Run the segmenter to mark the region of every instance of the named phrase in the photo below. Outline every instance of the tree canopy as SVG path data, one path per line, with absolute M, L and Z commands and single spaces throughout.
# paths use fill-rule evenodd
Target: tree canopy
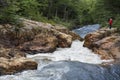
M 85 0 L 13 0 L 0 0 L 0 23 L 12 23 L 16 22 L 16 18 L 17 19 L 20 17 L 24 17 L 30 19 L 41 21 L 51 20 L 57 23 L 61 22 L 66 23 L 71 23 L 72 27 L 74 25 L 82 25 L 98 23 L 102 24 L 106 24 L 108 19 L 108 18 L 113 17 L 114 19 L 114 23 L 118 26 L 120 18 L 119 19 L 120 13 L 120 0 Z

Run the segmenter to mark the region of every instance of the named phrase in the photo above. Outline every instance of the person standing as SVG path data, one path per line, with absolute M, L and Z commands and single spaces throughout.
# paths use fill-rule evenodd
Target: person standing
M 113 28 L 112 27 L 112 25 L 113 21 L 111 17 L 109 20 L 109 29 Z

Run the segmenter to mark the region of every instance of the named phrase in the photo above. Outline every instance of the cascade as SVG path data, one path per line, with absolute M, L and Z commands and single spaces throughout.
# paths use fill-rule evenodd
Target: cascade
M 70 48 L 59 48 L 55 51 L 52 53 L 41 53 L 34 55 L 27 55 L 27 57 L 32 59 L 36 61 L 39 65 L 37 70 L 30 70 L 24 71 L 20 73 L 17 73 L 13 75 L 8 75 L 0 76 L 0 80 L 120 80 L 120 67 L 119 69 L 120 64 L 112 65 L 111 65 L 108 67 L 103 67 L 98 64 L 101 64 L 103 62 L 107 62 L 112 60 L 101 60 L 99 55 L 95 54 L 90 50 L 87 48 L 83 47 L 84 40 L 83 42 L 76 40 L 74 40 Z M 80 35 L 84 38 L 84 37 L 86 34 L 96 30 L 99 29 L 100 26 L 97 24 L 95 25 L 90 25 L 86 27 L 83 27 L 79 29 L 73 30 L 74 31 Z

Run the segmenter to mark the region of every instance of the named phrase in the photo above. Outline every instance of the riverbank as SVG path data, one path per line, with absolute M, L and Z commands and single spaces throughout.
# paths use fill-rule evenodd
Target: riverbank
M 96 53 L 100 50 L 106 50 L 102 48 L 97 48 L 100 47 L 101 47 L 101 43 L 99 45 L 91 47 L 96 43 L 96 41 L 104 39 L 102 38 L 106 38 L 110 35 L 112 34 L 116 34 L 117 30 L 115 29 L 108 30 L 108 29 L 99 30 L 95 32 L 89 34 L 84 38 L 85 42 L 80 42 L 84 40 L 77 34 L 72 31 L 70 31 L 64 27 L 56 25 L 52 25 L 48 23 L 45 23 L 34 21 L 21 18 L 22 24 L 21 26 L 10 25 L 8 24 L 0 25 L 0 48 L 1 50 L 0 59 L 3 60 L 3 61 L 0 66 L 2 71 L 1 70 L 1 75 L 8 74 L 13 74 L 20 71 L 32 69 L 37 69 L 37 66 L 40 65 L 36 60 L 36 56 L 38 61 L 39 59 L 38 58 L 42 57 L 42 60 L 47 59 L 51 61 L 59 61 L 63 60 L 72 61 L 78 61 L 86 63 L 96 64 L 100 64 L 106 62 L 108 62 L 116 59 L 115 58 L 112 54 L 113 57 L 112 57 L 107 54 L 110 54 L 106 52 L 106 56 L 102 51 L 101 53 L 103 54 Z M 119 53 L 119 45 L 117 47 L 115 44 L 119 43 L 119 38 L 115 37 L 113 41 L 112 39 L 112 44 L 114 44 L 110 46 L 114 46 L 114 50 L 118 51 L 117 53 Z M 32 56 L 28 56 L 27 54 L 29 54 Z M 84 45 L 86 47 L 83 47 L 83 43 Z M 78 40 L 79 41 L 74 41 L 74 40 Z M 104 42 L 102 44 L 105 45 Z M 110 41 L 107 42 L 111 42 L 111 39 Z M 88 47 L 89 49 L 85 48 Z M 26 55 L 27 55 L 27 57 L 26 59 Z M 12 68 L 11 69 L 11 70 L 8 69 Z M 92 36 L 94 37 L 89 37 Z M 92 39 L 92 43 L 91 41 Z M 101 55 L 101 59 L 100 57 Z
M 20 71 L 31 69 L 37 69 L 37 65 L 38 65 L 35 61 L 26 58 L 26 53 L 32 54 L 36 54 L 42 52 L 46 53 L 47 52 L 51 52 L 55 51 L 57 47 L 63 47 L 61 48 L 70 47 L 73 40 L 77 39 L 82 40 L 79 36 L 71 31 L 70 31 L 63 27 L 56 26 L 50 25 L 52 24 L 46 23 L 38 22 L 21 18 L 22 23 L 20 24 L 18 25 L 20 26 L 12 25 L 8 24 L 0 25 L 0 48 L 1 52 L 0 55 L 0 59 L 3 61 L 0 64 L 1 75 L 8 74 L 13 74 Z
M 87 35 L 86 34 L 85 40 L 84 47 L 87 47 L 97 54 L 101 55 L 101 58 L 104 59 L 120 59 L 120 32 L 119 34 L 120 30 L 116 28 L 109 29 L 107 28 L 103 28 L 101 29 L 100 29 L 95 32 L 91 33 Z

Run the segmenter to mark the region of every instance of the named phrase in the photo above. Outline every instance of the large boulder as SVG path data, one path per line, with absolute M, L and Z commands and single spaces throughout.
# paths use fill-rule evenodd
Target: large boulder
M 66 47 L 70 47 L 72 42 L 72 37 L 71 36 L 64 33 L 60 32 L 56 30 L 52 30 L 52 32 L 48 34 L 47 32 L 47 35 L 43 34 L 39 34 L 35 36 L 35 37 L 32 41 L 26 42 L 22 45 L 20 47 L 21 50 L 26 52 L 29 53 L 35 54 L 38 53 L 43 53 L 56 51 L 54 50 L 58 47 L 62 47 L 62 48 Z M 51 35 L 49 34 L 54 33 Z
M 59 27 L 59 29 L 58 31 L 58 26 L 53 25 L 55 26 L 53 26 L 47 23 L 38 22 L 30 20 L 23 19 L 24 27 L 25 25 L 24 29 L 28 29 L 28 30 L 32 29 L 31 30 L 34 34 L 33 33 L 34 37 L 33 40 L 25 42 L 21 47 L 21 50 L 24 51 L 31 53 L 37 53 L 44 52 L 44 53 L 48 52 L 52 52 L 58 47 L 62 47 L 62 48 L 66 47 L 70 47 L 72 43 L 73 39 L 73 38 L 76 34 L 75 33 L 73 37 L 73 34 L 72 36 L 68 33 L 67 33 L 60 31 L 59 30 L 67 31 L 66 30 L 68 31 L 66 32 L 71 32 L 65 28 L 63 27 Z
M 58 41 L 58 47 L 62 47 L 62 48 L 66 47 L 70 47 L 72 43 L 72 36 L 68 34 L 63 33 L 59 31 L 53 29 L 53 31 L 52 29 L 53 33 L 56 37 Z
M 58 29 L 57 27 L 59 26 L 54 25 L 54 26 L 48 23 L 39 22 L 31 20 L 27 20 L 27 19 L 22 18 L 20 19 L 22 23 L 19 24 L 19 26 L 15 25 L 6 24 L 2 25 L 0 25 L 0 44 L 4 45 L 6 47 L 11 48 L 13 46 L 19 46 L 18 50 L 19 49 L 21 49 L 23 51 L 33 53 L 46 52 L 50 52 L 54 51 L 57 47 L 70 47 L 73 40 L 80 38 L 75 34 L 63 27 L 60 27 L 58 28 L 66 32 L 63 32 L 56 29 Z M 71 33 L 72 35 L 68 34 Z
M 61 32 L 72 36 L 72 40 L 78 40 L 83 41 L 83 38 L 81 37 L 77 34 L 76 33 L 65 28 L 57 28 L 57 30 Z
M 1 57 L 0 60 L 0 75 L 13 74 L 17 72 L 19 72 L 25 70 L 30 70 L 37 69 L 37 63 L 36 62 L 29 59 L 27 59 L 23 57 L 19 58 L 14 58 L 16 59 L 12 58 L 14 59 L 8 59 Z
M 116 36 L 114 35 L 112 36 L 111 36 L 104 38 L 103 39 L 98 41 L 94 43 L 94 47 L 93 51 L 103 56 L 100 57 L 103 59 L 109 59 L 114 58 L 112 59 L 116 58 L 120 58 L 120 36 Z
M 119 31 L 115 28 L 109 29 L 103 28 L 99 30 L 98 30 L 95 32 L 90 33 L 87 35 L 85 37 L 84 47 L 93 48 L 93 43 L 102 39 L 108 36 L 110 36 L 110 35 L 115 33 Z
M 75 32 L 70 31 L 64 27 L 60 25 L 54 25 L 54 26 L 48 23 L 37 22 L 35 21 L 24 19 L 22 19 L 25 26 L 25 28 L 29 29 L 30 26 L 34 34 L 35 33 L 37 34 L 41 33 L 39 34 L 43 33 L 46 34 L 47 32 L 47 35 L 51 35 L 56 37 L 58 42 L 58 45 L 56 46 L 61 47 L 70 47 L 71 44 L 73 40 L 77 39 L 82 40 L 82 38 L 78 37 L 80 36 L 74 33 Z
M 56 46 L 61 47 L 70 47 L 71 44 L 73 40 L 77 39 L 82 40 L 82 38 L 78 37 L 80 36 L 74 33 L 75 32 L 70 31 L 67 29 L 63 27 L 59 27 L 59 28 L 58 30 L 58 25 L 56 26 L 55 24 L 54 26 L 48 23 L 39 22 L 31 20 L 29 20 L 21 18 L 20 20 L 23 22 L 20 24 L 19 23 L 20 27 L 13 25 L 6 24 L 4 25 L 0 25 L 0 44 L 3 44 L 10 47 L 14 45 L 17 46 L 21 44 L 26 44 L 24 43 L 28 44 L 28 43 L 33 41 L 33 42 L 37 42 L 35 40 L 36 37 L 34 36 L 42 34 L 43 38 L 47 39 L 46 38 L 45 36 L 52 36 L 57 38 L 58 45 Z M 39 44 L 41 44 L 40 42 L 39 40 Z M 25 42 L 29 42 L 27 43 Z
M 19 23 L 16 25 L 12 25 L 8 24 L 0 25 L 0 74 L 12 74 L 23 70 L 32 69 L 36 69 L 37 67 L 37 63 L 33 61 L 27 59 L 26 56 L 25 52 L 34 54 L 35 53 L 40 53 L 52 52 L 58 47 L 62 47 L 62 48 L 66 47 L 70 47 L 72 43 L 72 41 L 76 39 L 80 39 L 77 35 L 68 30 L 63 27 L 59 27 L 62 31 L 57 30 L 57 26 L 55 24 L 54 26 L 48 23 L 39 22 L 31 20 L 29 20 L 21 18 L 21 23 Z
M 22 45 L 20 47 L 21 50 L 26 52 L 29 53 L 33 54 L 37 53 L 41 53 L 52 52 L 56 49 L 57 45 L 58 45 L 57 38 L 53 36 L 47 36 L 49 37 L 42 35 L 37 35 L 33 41 L 26 42 Z
M 120 34 L 119 34 L 117 29 L 113 28 L 111 29 L 101 29 L 95 32 L 88 34 L 85 38 L 84 46 L 90 48 L 91 49 L 96 53 L 102 56 L 100 57 L 103 59 L 115 59 L 120 58 Z

